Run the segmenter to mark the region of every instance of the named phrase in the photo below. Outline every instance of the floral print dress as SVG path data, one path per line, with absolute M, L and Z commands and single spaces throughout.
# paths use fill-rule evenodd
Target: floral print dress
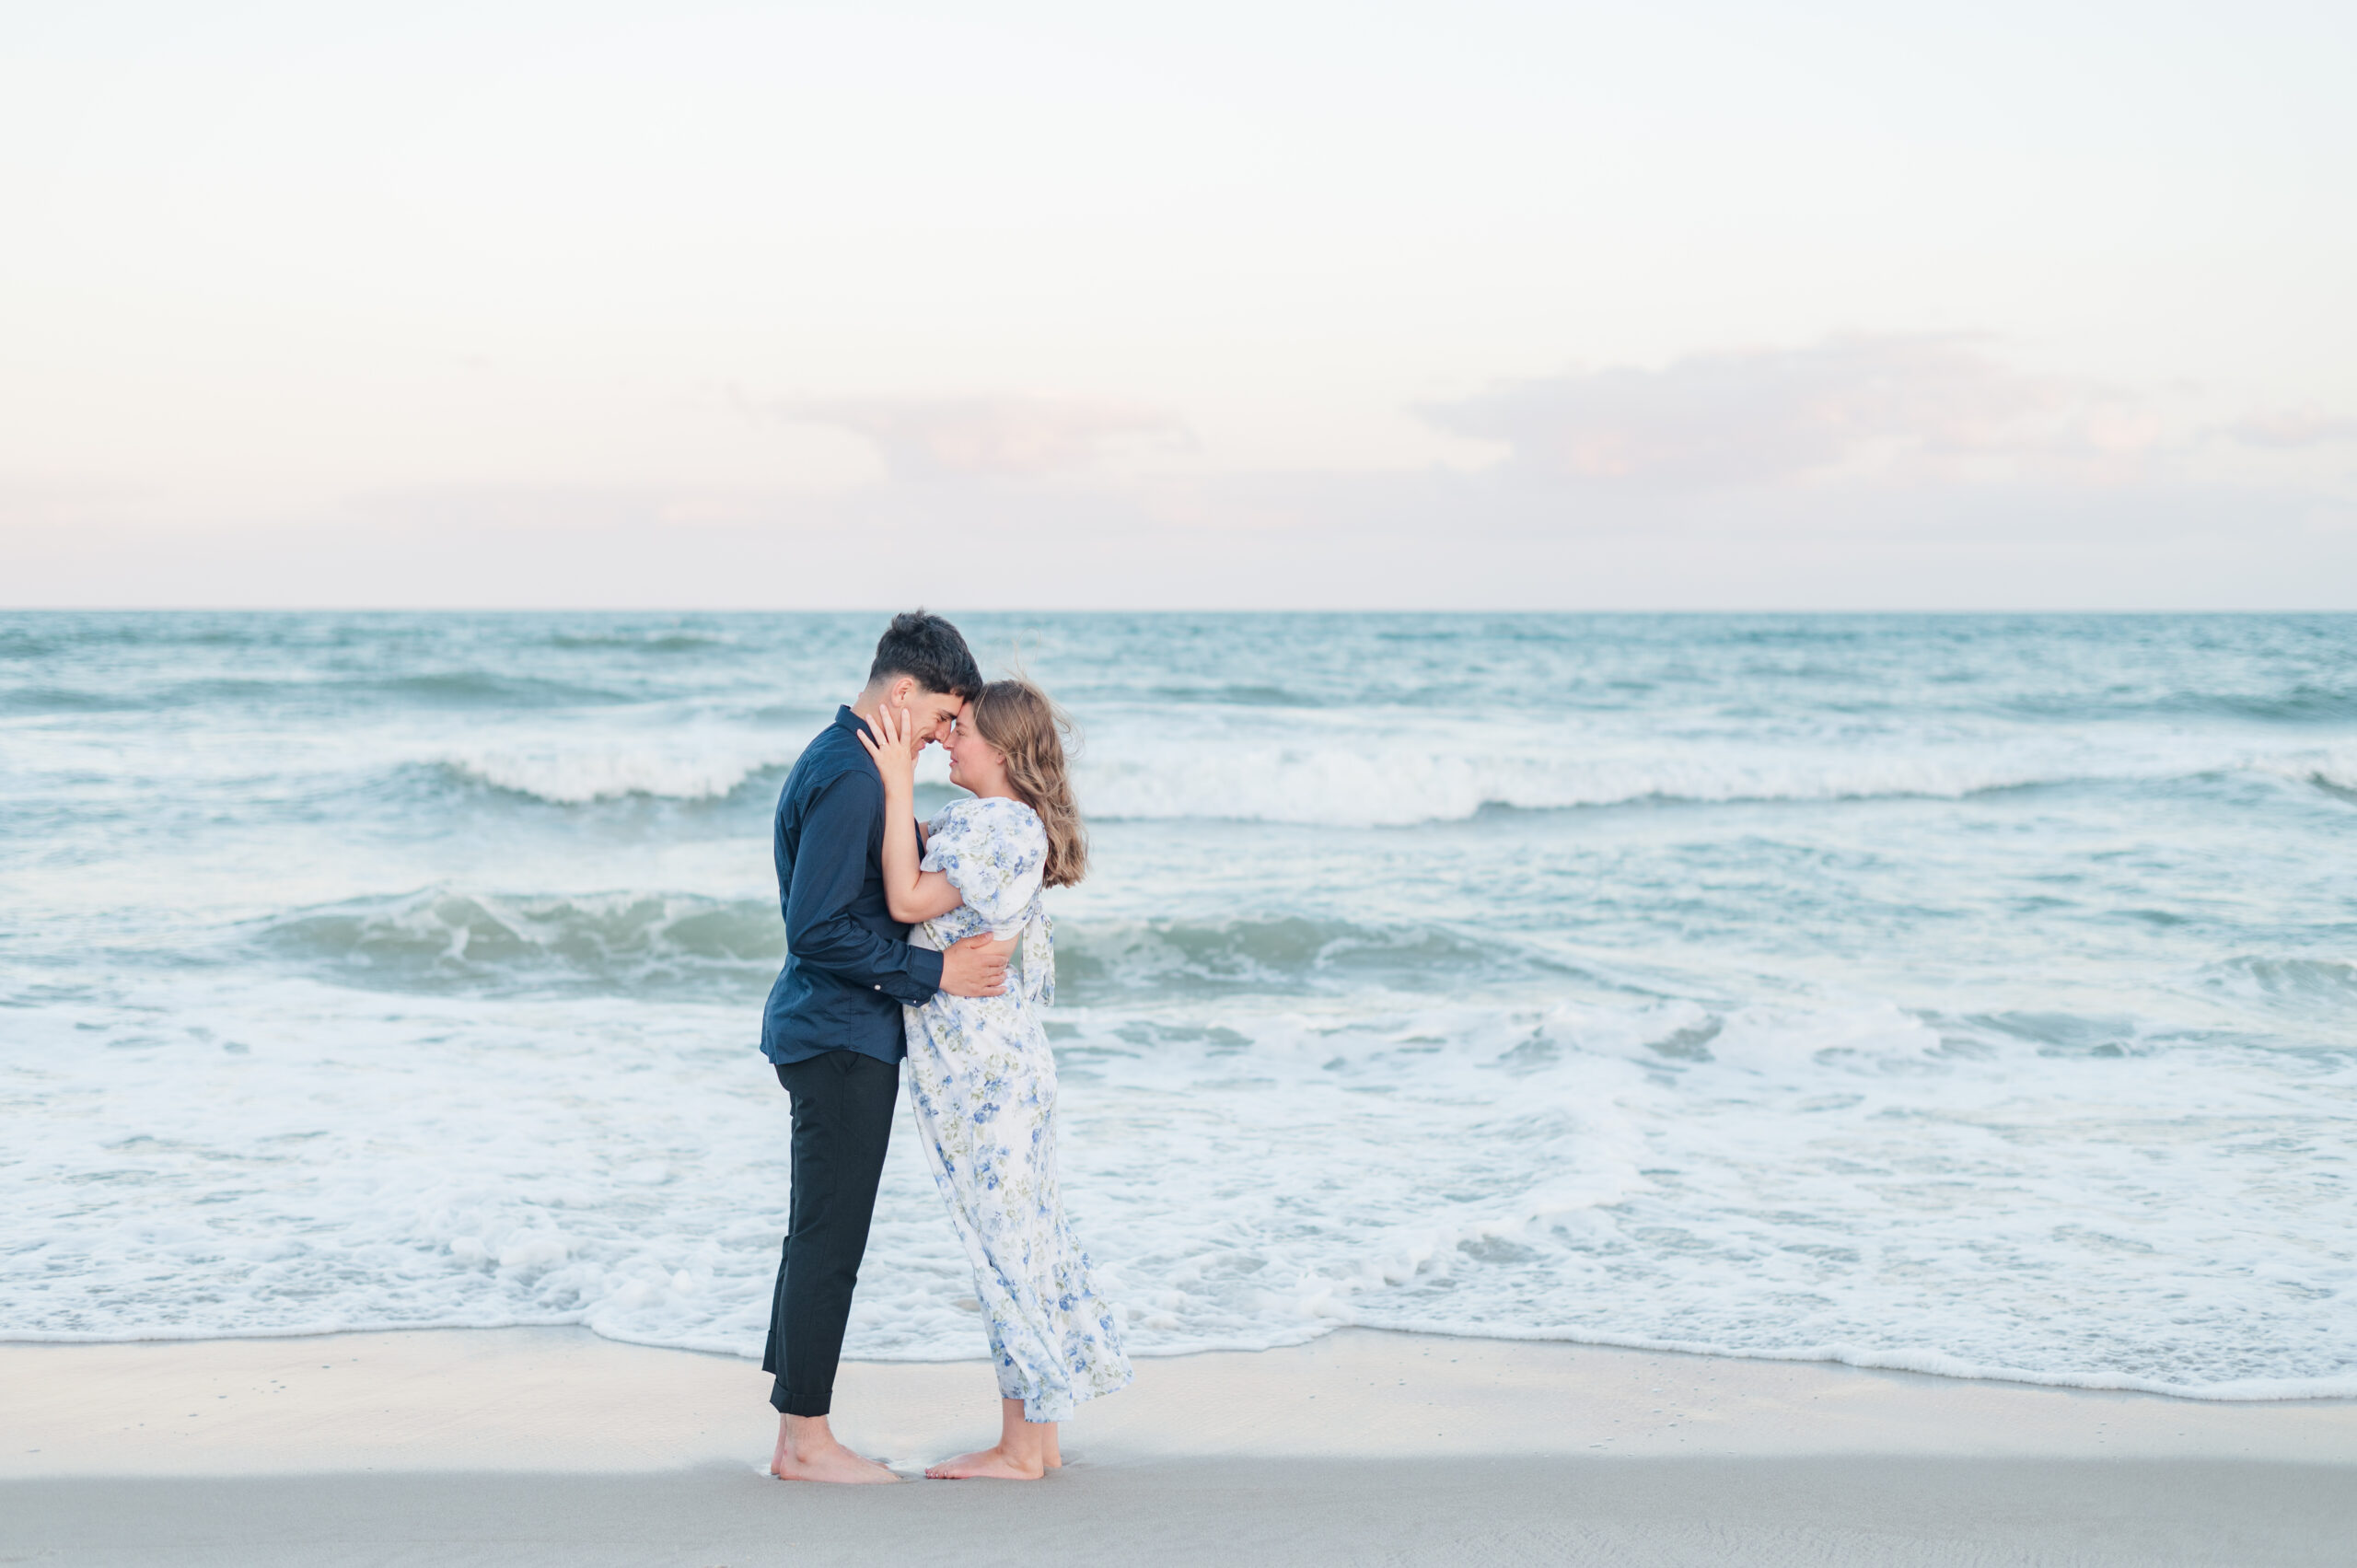
M 1053 998 L 1052 935 L 1040 896 L 1048 841 L 1032 808 L 1010 798 L 981 797 L 952 802 L 929 823 L 922 869 L 945 873 L 965 902 L 912 932 L 911 941 L 939 950 L 985 929 L 1002 938 L 1019 935 L 1004 995 L 977 999 L 937 993 L 923 1006 L 905 1008 L 911 1106 L 927 1159 L 970 1262 L 1004 1398 L 1023 1400 L 1027 1421 L 1068 1420 L 1077 1403 L 1124 1387 L 1132 1378 L 1113 1309 L 1095 1290 L 1089 1263 L 1062 1210 L 1055 1163 L 1056 1073 L 1040 1016 Z

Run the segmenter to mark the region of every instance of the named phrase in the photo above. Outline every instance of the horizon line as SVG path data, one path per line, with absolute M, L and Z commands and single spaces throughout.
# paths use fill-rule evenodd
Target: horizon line
M 2163 615 L 2357 615 L 2357 606 L 2118 606 L 1832 607 L 1796 605 L 1759 606 L 1451 606 L 1367 604 L 1344 606 L 1178 606 L 949 607 L 942 614 L 1004 615 L 1260 615 L 1342 616 L 1374 614 L 1424 615 L 1675 615 L 1950 616 L 2034 615 L 2108 616 Z M 897 613 L 907 605 L 802 606 L 560 605 L 138 604 L 0 605 L 0 615 L 78 614 L 376 614 L 855 615 Z

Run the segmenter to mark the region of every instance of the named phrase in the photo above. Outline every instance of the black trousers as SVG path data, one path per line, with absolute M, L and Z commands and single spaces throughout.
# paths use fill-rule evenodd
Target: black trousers
M 771 1404 L 785 1415 L 828 1415 L 847 1319 L 867 1239 L 898 1096 L 899 1067 L 847 1050 L 833 1050 L 775 1070 L 792 1098 L 791 1189 L 788 1229 L 776 1281 L 763 1370 L 775 1376 Z

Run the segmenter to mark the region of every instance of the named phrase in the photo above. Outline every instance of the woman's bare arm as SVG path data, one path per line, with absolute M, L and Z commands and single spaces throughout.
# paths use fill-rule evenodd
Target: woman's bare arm
M 916 749 L 910 718 L 880 707 L 876 720 L 880 740 L 861 730 L 859 738 L 877 765 L 884 785 L 885 797 L 881 870 L 888 910 L 896 921 L 913 923 L 933 918 L 958 907 L 964 900 L 944 873 L 921 871 L 917 828 L 913 814 L 913 772 Z

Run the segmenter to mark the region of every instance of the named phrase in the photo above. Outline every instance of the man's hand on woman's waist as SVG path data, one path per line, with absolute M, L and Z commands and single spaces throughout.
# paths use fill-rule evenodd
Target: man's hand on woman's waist
M 1004 993 L 1007 964 L 1016 945 L 1016 939 L 998 940 L 986 931 L 963 939 L 944 950 L 940 991 L 961 997 L 996 996 Z

